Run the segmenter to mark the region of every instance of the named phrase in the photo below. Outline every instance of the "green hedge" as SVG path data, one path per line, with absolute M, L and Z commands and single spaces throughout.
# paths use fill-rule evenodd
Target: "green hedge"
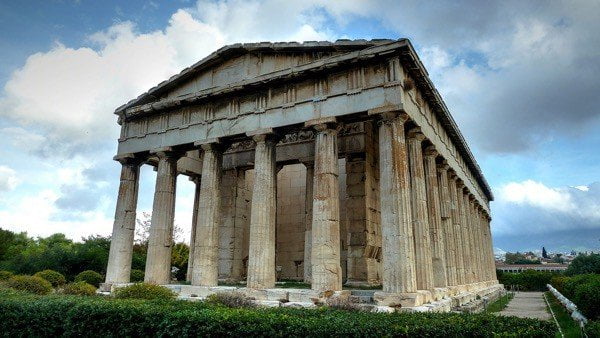
M 600 319 L 600 274 L 585 274 L 572 277 L 566 277 L 560 280 L 553 279 L 552 285 L 567 298 L 576 304 L 579 310 L 590 320 L 596 320 Z
M 546 291 L 547 289 L 546 285 L 549 284 L 552 278 L 561 275 L 556 273 L 531 270 L 527 270 L 520 273 L 498 273 L 497 275 L 500 283 L 507 287 L 512 286 L 518 286 L 521 291 Z
M 46 280 L 40 277 L 35 276 L 21 275 L 17 275 L 10 278 L 6 283 L 7 286 L 15 290 L 23 291 L 40 295 L 44 295 L 49 293 L 53 290 L 52 288 L 52 284 Z
M 86 270 L 78 274 L 75 278 L 75 282 L 85 282 L 92 285 L 99 288 L 99 284 L 103 282 L 103 276 L 99 273 L 95 271 L 90 270 Z
M 454 337 L 477 336 L 513 336 L 546 337 L 555 335 L 555 327 L 552 322 L 512 317 L 502 317 L 486 314 L 432 314 L 428 313 L 384 314 L 345 311 L 322 308 L 314 310 L 284 308 L 272 309 L 233 309 L 201 302 L 125 300 L 97 297 L 23 295 L 14 293 L 3 293 L 0 289 L 0 331 L 9 336 L 88 336 L 91 332 L 96 336 L 240 336 L 298 337 L 349 336 L 401 336 Z
M 53 287 L 57 287 L 65 284 L 66 282 L 66 278 L 60 273 L 56 271 L 48 269 L 45 269 L 47 270 L 40 271 L 34 274 L 34 276 L 42 278 L 46 280 L 51 283 Z
M 124 287 L 118 288 L 114 293 L 114 298 L 125 299 L 134 299 L 157 300 L 169 300 L 173 299 L 177 296 L 174 292 L 167 288 L 163 286 L 156 285 L 145 283 L 137 283 Z

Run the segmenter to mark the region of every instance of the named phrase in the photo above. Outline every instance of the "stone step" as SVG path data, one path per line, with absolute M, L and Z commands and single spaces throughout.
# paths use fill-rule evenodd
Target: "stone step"
M 378 290 L 350 290 L 352 296 L 364 296 L 373 297 L 374 293 Z
M 358 296 L 352 295 L 349 297 L 349 301 L 352 303 L 363 304 L 370 304 L 374 302 L 373 297 L 367 296 Z

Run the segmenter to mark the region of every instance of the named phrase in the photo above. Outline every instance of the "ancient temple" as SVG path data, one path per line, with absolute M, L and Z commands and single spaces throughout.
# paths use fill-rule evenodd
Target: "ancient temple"
M 246 291 L 274 289 L 278 279 L 294 279 L 309 282 L 315 295 L 338 294 L 347 286 L 382 286 L 373 296 L 377 304 L 411 307 L 451 298 L 457 307 L 472 300 L 478 295 L 489 295 L 501 289 L 496 280 L 490 226 L 489 202 L 494 197 L 466 142 L 408 40 L 342 40 L 327 42 L 234 44 L 222 48 L 116 110 L 121 131 L 116 160 L 123 164 L 105 286 L 129 283 L 140 165 L 156 166 L 157 173 L 145 276 L 147 283 L 170 284 L 170 265 L 177 175 L 187 175 L 196 185 L 188 277 L 195 292 L 215 288 L 219 280 L 246 281 Z

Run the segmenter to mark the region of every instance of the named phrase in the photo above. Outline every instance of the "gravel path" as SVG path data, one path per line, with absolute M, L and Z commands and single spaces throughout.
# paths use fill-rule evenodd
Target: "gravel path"
M 500 315 L 507 316 L 514 316 L 524 318 L 532 318 L 544 320 L 549 320 L 552 318 L 550 313 L 548 311 L 542 292 L 517 292 L 506 308 L 499 313 Z

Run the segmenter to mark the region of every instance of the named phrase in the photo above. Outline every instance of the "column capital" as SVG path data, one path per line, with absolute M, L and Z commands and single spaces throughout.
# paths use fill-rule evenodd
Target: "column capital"
M 423 154 L 424 156 L 428 157 L 432 156 L 433 157 L 437 157 L 439 154 L 435 147 L 432 145 L 425 147 Z
M 341 128 L 343 123 L 338 122 L 335 117 L 326 117 L 310 120 L 305 122 L 304 127 L 307 128 L 314 128 L 316 131 L 321 132 L 327 130 L 335 130 L 337 133 Z
M 380 123 L 384 123 L 389 122 L 393 120 L 397 120 L 403 123 L 407 122 L 410 118 L 408 114 L 401 110 L 387 110 L 383 111 L 377 110 L 370 110 L 367 115 L 373 116 L 377 116 Z
M 203 151 L 221 151 L 225 149 L 226 148 L 226 144 L 219 138 L 210 138 L 212 139 L 207 139 L 199 141 L 194 142 L 194 146 L 198 147 L 199 148 Z
M 252 131 L 245 134 L 249 137 L 252 138 L 253 141 L 257 143 L 268 142 L 275 142 L 279 140 L 280 136 L 279 134 L 275 132 L 273 128 L 265 128 L 256 130 Z
M 117 161 L 123 165 L 134 166 L 138 166 L 142 164 L 146 159 L 146 157 L 139 154 L 131 153 L 126 153 L 124 154 L 120 154 L 113 156 L 113 160 Z
M 173 160 L 175 161 L 185 155 L 185 151 L 177 150 L 172 147 L 162 147 L 160 148 L 156 148 L 151 150 L 150 153 L 151 154 L 155 155 L 162 159 Z
M 450 167 L 445 159 L 441 161 L 443 162 L 437 164 L 437 168 L 438 172 L 440 172 L 445 171 L 450 177 L 450 173 L 449 171 Z
M 408 136 L 409 140 L 413 140 L 413 139 L 421 142 L 426 139 L 425 135 L 422 132 L 420 127 L 416 127 L 411 129 L 410 129 L 407 134 L 407 138 Z

